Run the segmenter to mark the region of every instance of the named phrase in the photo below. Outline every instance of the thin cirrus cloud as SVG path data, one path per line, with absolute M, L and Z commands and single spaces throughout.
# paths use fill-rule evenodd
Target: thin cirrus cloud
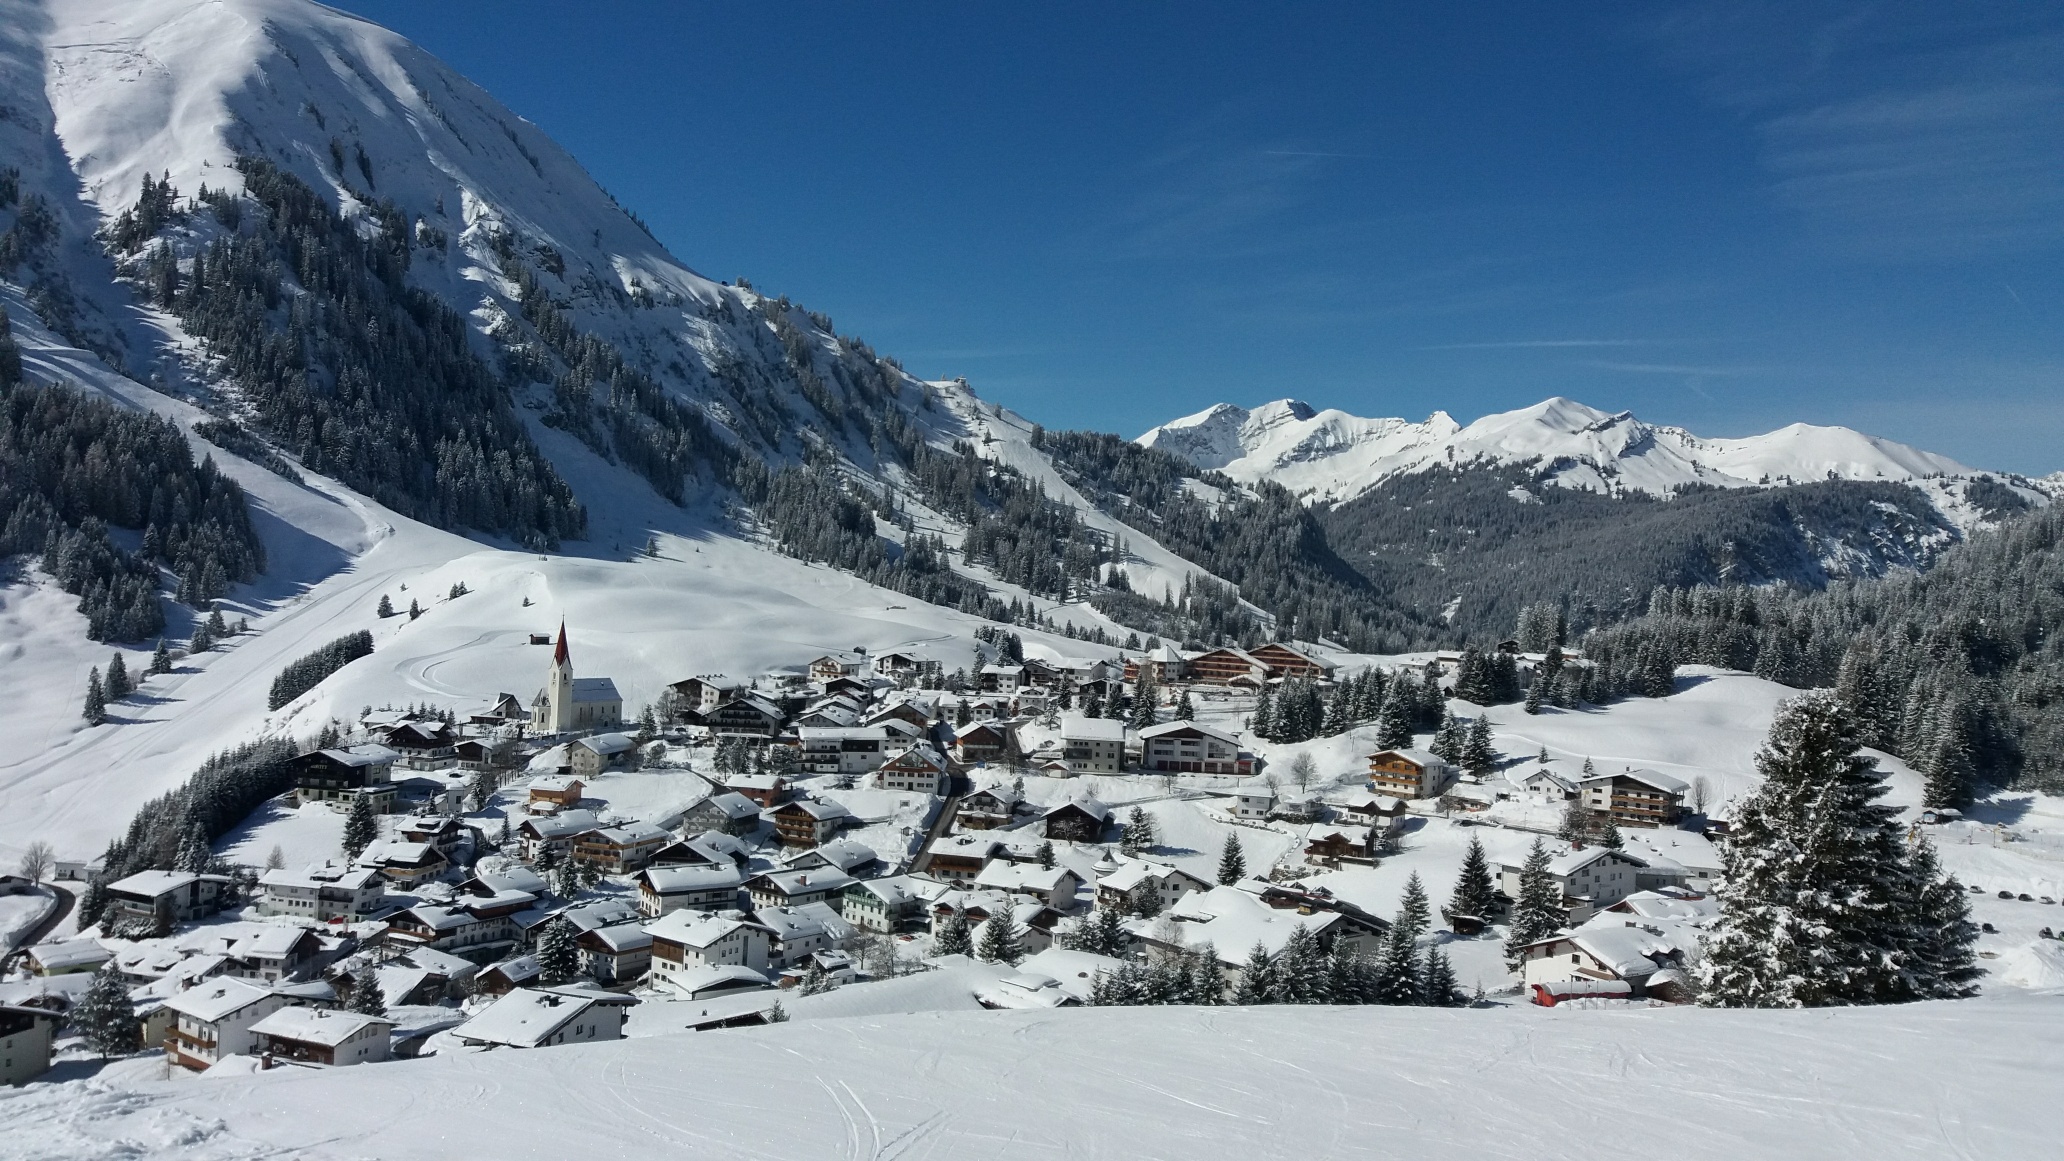
M 1588 360 L 1583 365 L 1596 369 L 1629 374 L 1647 374 L 1708 377 L 1734 377 L 1759 373 L 1766 368 L 1751 366 L 1737 366 L 1627 362 Z

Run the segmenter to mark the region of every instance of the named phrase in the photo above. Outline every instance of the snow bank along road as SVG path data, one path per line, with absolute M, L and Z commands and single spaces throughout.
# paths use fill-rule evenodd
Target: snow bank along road
M 1429 1161 L 1667 1156 L 1685 1161 L 1787 1158 L 2055 1158 L 2055 1064 L 2064 1058 L 2064 999 L 2023 994 L 1956 1003 L 1802 1012 L 1670 1010 L 1154 1009 L 940 1013 L 801 1022 L 761 1028 L 220 1079 L 35 1085 L 0 1096 L 0 1152 L 23 1161 L 142 1156 L 168 1161 L 269 1156 L 384 1158 L 651 1156 L 695 1158 L 1276 1158 L 1411 1157 Z

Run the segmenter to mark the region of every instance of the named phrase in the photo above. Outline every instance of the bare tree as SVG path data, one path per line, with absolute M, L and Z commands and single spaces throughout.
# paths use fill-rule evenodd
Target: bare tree
M 19 872 L 24 877 L 39 883 L 50 873 L 54 859 L 54 850 L 47 841 L 37 840 L 28 845 L 19 861 Z
M 283 849 L 279 844 L 275 844 L 268 853 L 265 860 L 265 867 L 269 870 L 283 869 L 285 865 L 285 859 Z
M 1289 774 L 1300 791 L 1307 790 L 1316 776 L 1316 762 L 1308 752 L 1301 752 L 1292 759 L 1289 766 Z
M 1701 815 L 1705 815 L 1711 796 L 1711 784 L 1705 776 L 1697 776 L 1692 781 L 1690 789 L 1690 804 L 1693 811 Z

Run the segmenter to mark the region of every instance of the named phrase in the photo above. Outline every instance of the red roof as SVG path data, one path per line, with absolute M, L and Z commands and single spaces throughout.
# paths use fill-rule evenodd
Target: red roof
M 555 665 L 569 663 L 570 658 L 569 654 L 565 623 L 562 617 L 562 622 L 558 636 L 554 656 Z

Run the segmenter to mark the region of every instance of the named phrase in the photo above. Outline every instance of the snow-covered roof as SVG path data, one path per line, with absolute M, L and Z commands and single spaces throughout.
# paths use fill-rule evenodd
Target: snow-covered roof
M 613 732 L 595 735 L 577 740 L 574 744 L 589 750 L 600 756 L 607 757 L 626 752 L 635 748 L 636 742 L 629 734 Z
M 739 820 L 755 816 L 759 813 L 760 807 L 750 799 L 734 791 L 727 791 L 712 796 L 703 803 L 721 813 L 728 819 Z
M 1689 791 L 1689 783 L 1675 776 L 1648 769 L 1628 768 L 1610 777 L 1623 777 L 1642 783 L 1671 795 L 1683 795 Z
M 572 989 L 543 989 L 517 988 L 508 992 L 479 1014 L 454 1030 L 461 1040 L 532 1048 L 547 1040 L 562 1027 L 604 1000 L 599 996 Z
M 166 1001 L 167 1008 L 201 1021 L 214 1022 L 253 1004 L 274 997 L 271 989 L 234 978 L 216 977 Z
M 1615 856 L 1637 866 L 1641 865 L 1641 859 L 1623 852 L 1596 846 L 1566 851 L 1555 855 L 1551 858 L 1548 869 L 1550 874 L 1560 878 L 1569 876 L 1582 869 Z
M 1370 841 L 1370 828 L 1365 826 L 1327 823 L 1314 823 L 1307 827 L 1305 838 L 1307 844 L 1315 842 L 1330 841 L 1336 838 L 1357 846 L 1367 846 Z
M 1082 811 L 1099 820 L 1108 818 L 1111 808 L 1108 804 L 1086 794 L 1073 797 L 1048 809 L 1042 817 L 1049 817 L 1058 812 L 1071 807 Z
M 852 929 L 839 912 L 827 903 L 819 902 L 799 906 L 762 908 L 754 913 L 755 921 L 773 932 L 779 940 L 786 942 L 822 933 L 835 944 L 851 937 Z
M 706 948 L 735 931 L 754 925 L 735 913 L 727 915 L 712 915 L 689 911 L 674 911 L 646 924 L 644 929 L 655 938 L 662 938 L 685 947 Z
M 736 888 L 744 882 L 740 870 L 727 859 L 720 863 L 651 867 L 640 872 L 637 878 L 659 896 Z
M 1164 914 L 1176 924 L 1186 946 L 1212 942 L 1221 963 L 1237 965 L 1245 962 L 1257 942 L 1273 953 L 1281 951 L 1297 927 L 1309 928 L 1316 935 L 1342 920 L 1338 913 L 1320 911 L 1305 916 L 1292 909 L 1277 910 L 1239 886 L 1221 886 L 1183 896 Z M 1126 925 L 1135 935 L 1150 939 L 1158 920 L 1134 919 Z
M 633 821 L 610 827 L 594 828 L 577 836 L 577 840 L 590 840 L 625 847 L 657 842 L 664 843 L 673 837 L 670 832 L 651 823 L 642 821 Z
M 590 931 L 639 918 L 639 912 L 633 904 L 623 899 L 600 899 L 587 901 L 563 908 L 558 913 L 558 917 L 565 920 L 583 932 Z
M 782 861 L 789 866 L 808 864 L 829 866 L 850 874 L 855 868 L 879 861 L 880 856 L 874 849 L 853 839 L 841 838 L 788 857 Z
M 578 788 L 585 788 L 585 779 L 575 774 L 556 774 L 540 776 L 532 779 L 527 785 L 527 790 L 553 793 L 566 793 Z
M 633 921 L 596 928 L 583 934 L 581 938 L 585 941 L 599 942 L 610 952 L 617 954 L 649 948 L 652 942 L 652 936 L 641 923 Z
M 381 1026 L 391 1029 L 396 1026 L 394 1021 L 358 1012 L 298 1006 L 288 1006 L 272 1012 L 252 1026 L 251 1031 L 271 1037 L 334 1048 L 370 1027 Z
M 1074 872 L 1062 865 L 1044 869 L 1036 863 L 1015 863 L 997 859 L 985 865 L 974 880 L 977 885 L 1015 892 L 1051 893 L 1059 889 L 1072 879 L 1078 879 Z
M 848 817 L 853 813 L 843 804 L 822 799 L 797 799 L 784 804 L 775 813 L 801 812 L 819 821 Z
M 664 981 L 673 989 L 692 999 L 721 992 L 760 989 L 772 986 L 764 973 L 744 965 L 707 965 L 685 968 L 667 975 Z
M 886 907 L 895 907 L 921 901 L 926 897 L 917 889 L 918 883 L 906 874 L 870 880 L 860 880 L 847 890 L 858 889 L 872 895 Z
M 1063 718 L 1060 732 L 1064 739 L 1072 740 L 1122 743 L 1125 739 L 1126 725 L 1121 719 L 1093 718 L 1071 715 Z
M 1180 719 L 1140 729 L 1137 734 L 1142 740 L 1149 740 L 1172 734 L 1183 732 L 1195 732 L 1230 746 L 1238 746 L 1238 739 L 1230 733 L 1186 719 Z
M 820 866 L 767 872 L 748 880 L 748 890 L 767 890 L 786 898 L 816 892 L 841 891 L 857 880 L 837 868 Z
M 1371 759 L 1386 753 L 1393 754 L 1406 759 L 1422 767 L 1442 766 L 1447 765 L 1445 761 L 1427 750 L 1410 747 L 1392 747 L 1370 754 Z
M 151 870 L 136 873 L 108 885 L 108 890 L 114 893 L 155 897 L 181 889 L 200 879 L 200 875 L 188 872 Z
M 612 679 L 605 677 L 573 678 L 572 685 L 573 700 L 576 704 L 592 702 L 621 701 L 621 697 Z
M 1717 875 L 1723 867 L 1717 848 L 1702 834 L 1677 829 L 1628 827 L 1622 830 L 1623 839 L 1629 851 L 1645 858 L 1668 858 L 1696 875 Z
M 1145 860 L 1126 859 L 1113 870 L 1097 878 L 1097 887 L 1102 888 L 1107 887 L 1120 891 L 1129 892 L 1151 879 L 1161 879 L 1173 874 L 1181 874 L 1196 881 L 1197 877 L 1172 866 Z

